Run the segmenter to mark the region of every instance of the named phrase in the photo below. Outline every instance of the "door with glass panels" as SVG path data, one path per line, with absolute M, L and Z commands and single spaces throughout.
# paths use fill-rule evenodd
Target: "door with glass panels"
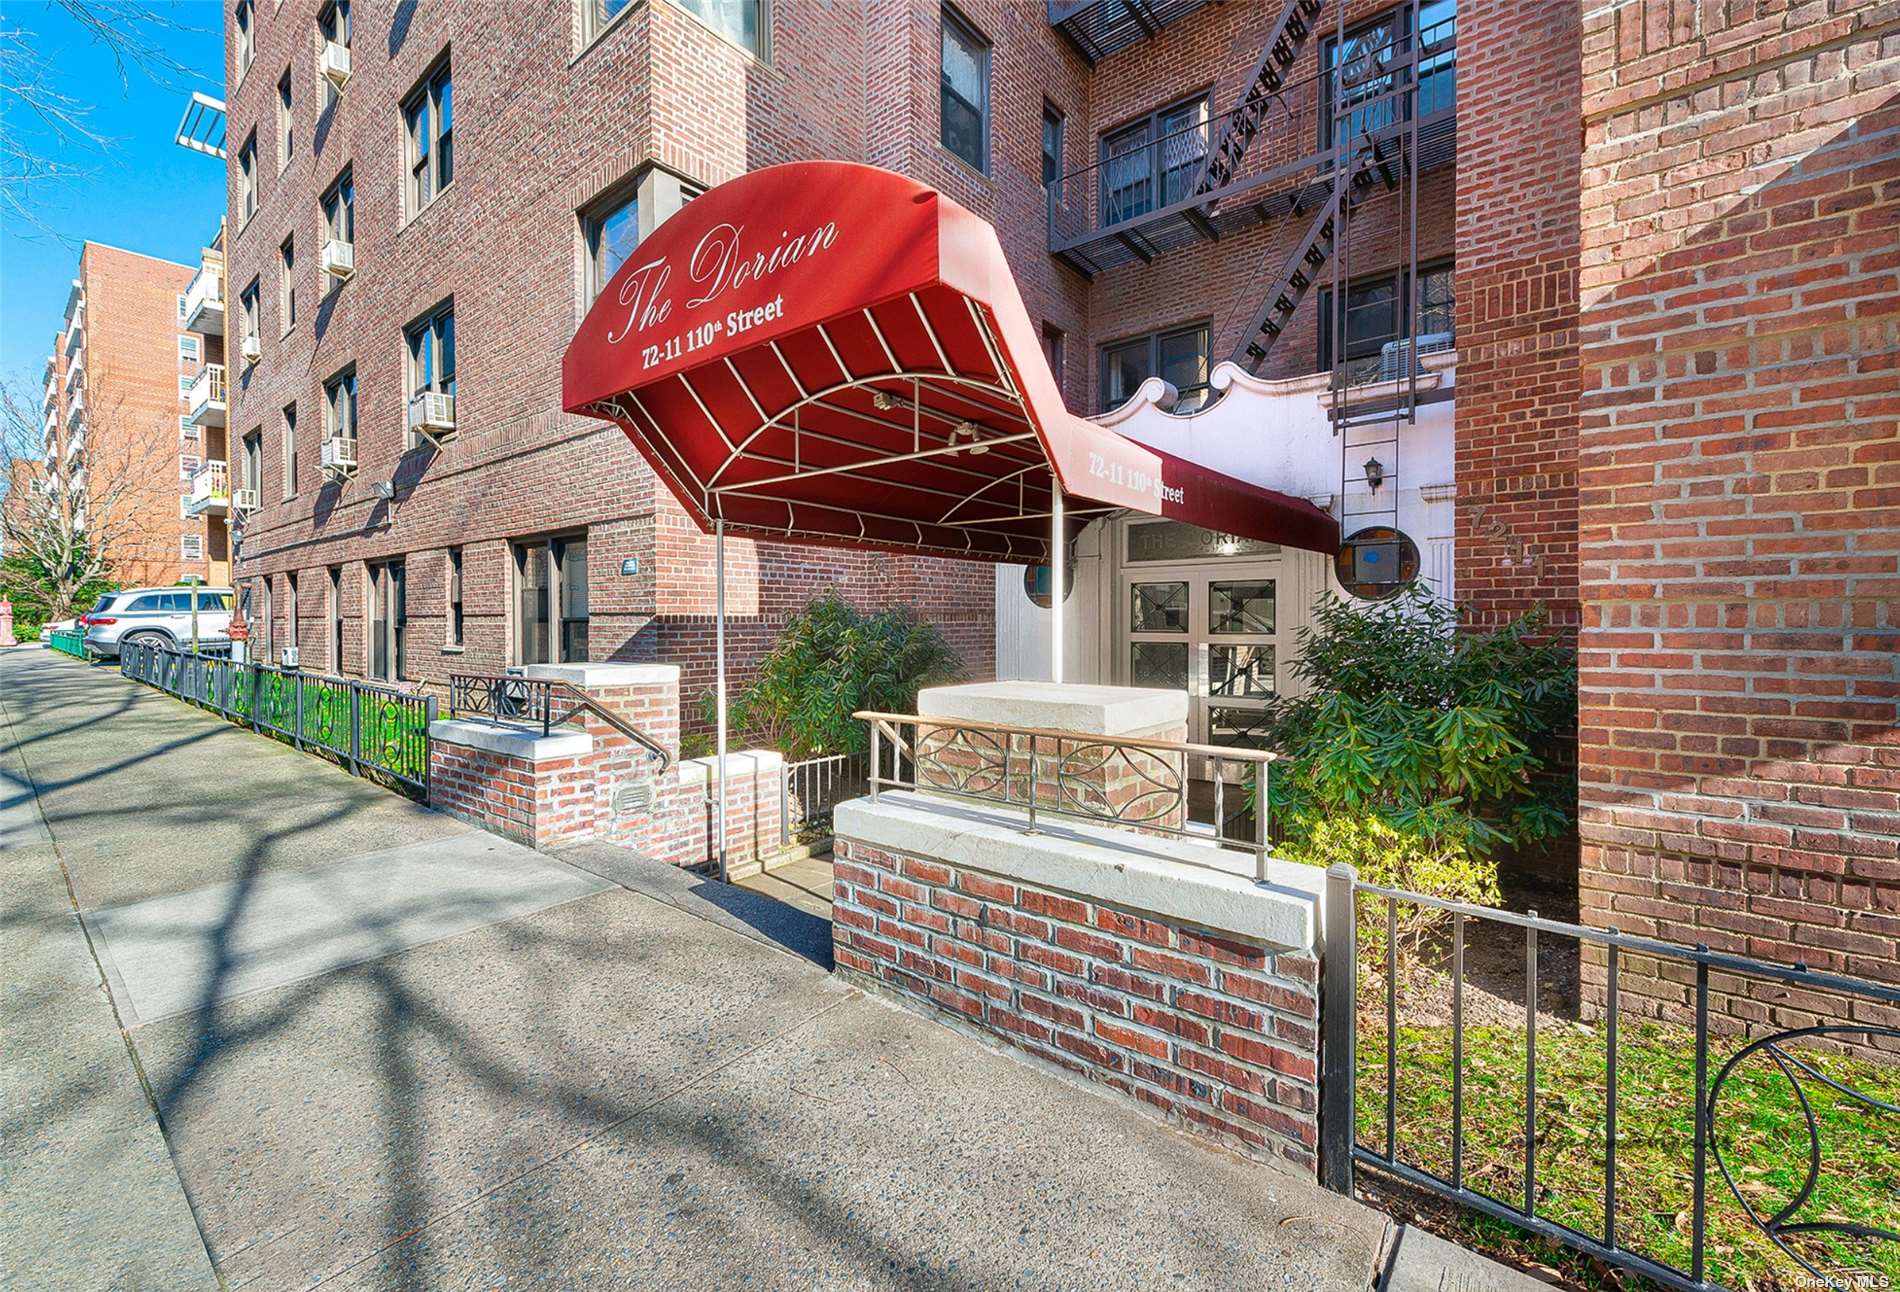
M 1278 659 L 1277 562 L 1233 562 L 1211 572 L 1205 567 L 1158 567 L 1127 571 L 1124 584 L 1125 636 L 1120 670 L 1127 685 L 1185 690 L 1190 697 L 1188 740 L 1199 743 L 1260 748 L 1265 707 L 1275 690 Z

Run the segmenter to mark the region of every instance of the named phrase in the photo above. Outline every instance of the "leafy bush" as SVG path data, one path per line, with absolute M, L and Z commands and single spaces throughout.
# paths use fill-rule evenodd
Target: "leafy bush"
M 1461 630 L 1458 612 L 1416 587 L 1393 601 L 1363 606 L 1327 596 L 1316 609 L 1315 624 L 1300 631 L 1296 672 L 1307 684 L 1303 695 L 1276 698 L 1268 714 L 1270 744 L 1285 756 L 1271 778 L 1270 801 L 1289 854 L 1313 847 L 1314 832 L 1338 818 L 1372 819 L 1437 856 L 1459 851 L 1487 858 L 1498 846 L 1547 840 L 1569 827 L 1575 770 L 1551 765 L 1551 751 L 1575 715 L 1575 660 L 1568 648 L 1544 638 L 1547 622 L 1538 612 L 1491 631 Z
M 760 664 L 753 680 L 729 705 L 730 728 L 796 759 L 861 750 L 867 746 L 867 732 L 850 714 L 862 709 L 912 713 L 920 688 L 954 679 L 962 663 L 938 629 L 905 605 L 864 615 L 831 590 L 813 601 L 789 621 Z M 709 693 L 702 705 L 708 720 L 713 716 L 713 698 Z
M 1496 861 L 1475 855 L 1459 844 L 1404 835 L 1379 819 L 1366 816 L 1334 816 L 1311 822 L 1298 838 L 1278 850 L 1288 859 L 1325 868 L 1342 862 L 1356 867 L 1360 880 L 1380 886 L 1408 890 L 1475 905 L 1496 905 L 1501 902 Z M 1396 930 L 1402 949 L 1416 951 L 1424 938 L 1448 922 L 1449 916 L 1433 908 L 1400 902 L 1396 909 Z M 1385 902 L 1368 898 L 1360 900 L 1357 918 L 1360 953 L 1374 964 L 1382 963 L 1386 944 Z

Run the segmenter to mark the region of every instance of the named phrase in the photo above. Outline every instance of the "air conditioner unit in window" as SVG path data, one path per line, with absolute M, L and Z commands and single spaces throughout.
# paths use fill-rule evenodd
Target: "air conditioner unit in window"
M 1378 381 L 1401 380 L 1408 376 L 1408 366 L 1412 362 L 1413 342 L 1410 338 L 1387 342 L 1380 350 Z M 1454 348 L 1455 338 L 1451 331 L 1421 334 L 1417 339 L 1417 354 L 1423 354 L 1448 351 Z
M 320 249 L 319 266 L 321 272 L 339 280 L 347 280 L 353 276 L 353 243 L 338 239 L 325 240 Z
M 251 488 L 240 488 L 232 491 L 232 503 L 235 510 L 243 514 L 248 514 L 259 510 L 260 506 L 258 490 Z
M 356 443 L 355 439 L 332 436 L 321 443 L 320 464 L 324 471 L 342 474 L 352 471 L 357 467 Z
M 281 667 L 291 669 L 299 668 L 299 655 L 296 647 L 283 647 L 280 656 Z
M 411 397 L 408 406 L 408 427 L 438 443 L 452 436 L 456 427 L 454 397 L 450 394 L 434 392 L 419 392 Z
M 246 363 L 256 363 L 261 357 L 261 341 L 257 335 L 246 335 L 242 340 L 240 348 L 242 357 Z
M 351 51 L 349 47 L 333 41 L 326 41 L 320 56 L 319 70 L 321 75 L 330 81 L 340 90 L 346 86 L 351 76 Z

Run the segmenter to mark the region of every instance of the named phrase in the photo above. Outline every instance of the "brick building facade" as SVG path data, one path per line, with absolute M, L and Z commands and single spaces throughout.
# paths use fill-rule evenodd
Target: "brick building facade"
M 1584 20 L 1584 185 L 1581 212 L 1582 845 L 1585 916 L 1597 924 L 1895 983 L 1900 970 L 1900 365 L 1900 15 L 1891 4 L 1726 3 L 1604 7 Z M 1795 1026 L 1827 1008 L 1783 992 L 1722 1003 L 1726 1012 Z M 1657 1009 L 1681 1002 L 1686 985 L 1650 979 L 1643 985 Z
M 244 518 L 239 568 L 272 656 L 294 640 L 305 667 L 388 674 L 396 647 L 389 562 L 399 562 L 402 679 L 419 682 L 533 661 L 541 649 L 522 621 L 542 615 L 538 581 L 584 587 L 588 658 L 681 663 L 689 698 L 710 683 L 711 549 L 614 430 L 559 411 L 558 359 L 600 281 L 592 237 L 602 215 L 647 232 L 694 192 L 765 164 L 820 156 L 869 161 L 921 178 L 993 223 L 1072 407 L 1097 412 L 1122 398 L 1104 375 L 1110 352 L 1129 339 L 1187 331 L 1199 373 L 1229 354 L 1311 218 L 1280 201 L 1311 178 L 1323 152 L 1318 90 L 1336 29 L 1331 8 L 1310 24 L 1285 96 L 1248 151 L 1249 170 L 1288 171 L 1250 229 L 1091 274 L 1053 250 L 1048 173 L 1071 195 L 1102 186 L 1105 154 L 1158 111 L 1182 102 L 1210 141 L 1243 98 L 1281 4 L 1206 5 L 1128 47 L 1104 52 L 1051 25 L 1043 7 L 1008 3 L 821 5 L 789 0 L 759 5 L 760 31 L 720 32 L 672 0 L 640 0 L 603 13 L 573 0 L 510 6 L 446 3 L 388 13 L 365 6 L 346 21 L 349 73 L 340 91 L 321 72 L 339 11 L 311 0 L 230 13 L 230 336 L 257 335 L 258 361 L 232 369 L 230 430 L 234 479 L 254 460 L 257 509 Z M 1435 0 L 1417 18 L 1435 40 L 1434 120 L 1455 121 L 1458 146 L 1486 156 L 1484 190 L 1472 188 L 1446 148 L 1419 180 L 1417 264 L 1446 269 L 1460 323 L 1498 337 L 1491 363 L 1511 366 L 1525 344 L 1559 355 L 1575 311 L 1530 315 L 1507 284 L 1575 266 L 1554 211 L 1575 200 L 1549 159 L 1525 165 L 1498 140 L 1546 125 L 1547 97 L 1456 97 L 1455 7 Z M 1559 398 L 1525 426 L 1500 394 L 1460 471 L 1459 494 L 1492 509 L 1472 530 L 1505 525 L 1507 537 L 1474 545 L 1469 585 L 1507 610 L 1541 599 L 1574 608 L 1572 407 Z M 738 543 L 729 551 L 733 654 L 742 672 L 787 616 L 828 585 L 861 602 L 908 601 L 945 628 L 975 678 L 993 669 L 993 586 L 987 570 L 930 560 Z M 429 444 L 405 427 L 418 378 L 404 330 L 453 312 L 454 435 Z M 951 39 L 982 56 L 981 153 L 968 160 L 945 140 L 943 62 Z M 1352 221 L 1352 282 L 1392 276 L 1406 257 L 1398 194 L 1369 196 Z M 1500 70 L 1520 65 L 1514 44 L 1534 46 L 1540 82 L 1574 89 L 1576 69 L 1528 5 L 1515 21 L 1480 15 Z M 1321 302 L 1308 299 L 1260 371 L 1283 377 L 1322 369 Z M 439 123 L 448 99 L 453 174 L 424 200 L 414 174 L 437 166 L 411 138 L 417 105 Z M 320 459 L 336 391 L 354 382 L 355 467 L 326 474 Z M 346 191 L 351 247 L 347 281 L 319 265 Z M 522 543 L 585 538 L 583 576 Z M 1517 211 L 1526 232 L 1503 244 L 1466 208 Z M 1349 31 L 1413 10 L 1352 0 Z M 1466 318 L 1466 297 L 1489 289 L 1494 318 Z
M 119 585 L 170 584 L 188 576 L 216 582 L 229 572 L 221 545 L 202 519 L 185 516 L 181 502 L 198 461 L 197 442 L 186 434 L 187 388 L 203 360 L 199 340 L 183 329 L 181 299 L 193 271 L 190 267 L 88 241 L 84 243 L 61 330 L 45 369 L 44 451 L 67 462 L 67 493 L 83 502 L 109 549 L 110 578 Z

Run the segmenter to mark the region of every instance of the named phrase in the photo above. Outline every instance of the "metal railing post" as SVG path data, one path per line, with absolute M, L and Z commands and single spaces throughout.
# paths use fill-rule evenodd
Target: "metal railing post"
M 782 765 L 779 780 L 779 812 L 781 827 L 781 847 L 788 846 L 791 838 L 789 815 L 789 799 L 788 782 L 791 775 L 790 767 Z
M 868 797 L 875 803 L 878 798 L 880 784 L 881 750 L 881 723 L 877 720 L 872 718 L 869 722 L 870 732 L 870 772 L 868 790 Z
M 422 759 L 421 787 L 424 803 L 429 802 L 432 769 L 430 764 L 432 744 L 429 729 L 438 716 L 438 700 L 433 694 L 424 697 L 424 723 L 420 739 Z
M 361 726 L 361 690 L 355 682 L 348 683 L 350 702 L 349 737 L 349 759 L 350 769 L 353 775 L 360 774 Z
M 294 687 L 296 700 L 295 709 L 293 743 L 300 750 L 303 746 L 304 712 L 304 688 L 300 677 L 292 675 L 289 680 Z
M 1268 825 L 1268 762 L 1256 762 L 1254 767 L 1256 881 L 1265 883 L 1269 876 L 1268 855 L 1269 842 Z M 1225 824 L 1217 821 L 1215 833 L 1220 834 Z
M 262 690 L 262 665 L 253 663 L 251 666 L 253 679 L 253 685 L 251 709 L 251 722 L 254 731 L 262 731 L 261 714 L 263 705 Z
M 1319 1171 L 1322 1187 L 1351 1197 L 1353 1190 L 1353 1146 L 1355 1130 L 1356 964 L 1355 888 L 1357 870 L 1343 862 L 1327 869 L 1322 914 L 1321 969 L 1319 1010 L 1321 1037 L 1319 1120 Z

